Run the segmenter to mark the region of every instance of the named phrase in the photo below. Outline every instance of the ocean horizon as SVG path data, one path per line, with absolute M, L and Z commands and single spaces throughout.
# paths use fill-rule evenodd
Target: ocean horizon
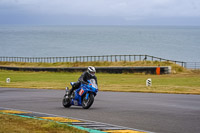
M 15 57 L 59 57 L 82 56 L 89 56 L 112 55 L 149 55 L 163 58 L 171 60 L 175 60 L 189 62 L 200 62 L 199 58 L 200 56 L 200 26 L 74 26 L 47 26 L 43 25 L 39 26 L 30 25 L 22 26 L 23 25 L 17 26 L 0 25 L 0 56 Z

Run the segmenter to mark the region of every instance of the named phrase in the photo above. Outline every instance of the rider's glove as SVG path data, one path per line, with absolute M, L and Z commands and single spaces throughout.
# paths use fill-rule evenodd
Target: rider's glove
M 90 83 L 83 81 L 82 82 L 82 83 L 88 85 Z

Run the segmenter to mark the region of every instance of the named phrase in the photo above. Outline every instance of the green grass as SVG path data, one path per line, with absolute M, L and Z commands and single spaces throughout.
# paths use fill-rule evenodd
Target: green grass
M 59 124 L 55 122 L 52 122 L 41 120 L 26 118 L 22 118 L 22 117 L 5 114 L 1 114 L 0 112 L 0 133 L 31 133 L 29 132 L 38 133 L 86 133 L 86 131 L 79 130 L 69 126 L 63 124 Z
M 147 92 L 160 93 L 193 94 L 200 94 L 200 72 L 186 72 L 177 74 L 163 75 L 156 75 L 134 74 L 114 74 L 98 73 L 96 74 L 98 79 L 99 87 L 99 91 L 111 91 L 134 92 Z M 55 89 L 62 89 L 64 90 L 66 86 L 70 87 L 69 83 L 73 81 L 76 82 L 81 74 L 81 73 L 51 72 L 34 72 L 14 71 L 0 70 L 0 87 L 5 87 L 28 88 L 32 88 Z M 152 87 L 146 87 L 146 81 L 148 78 L 152 78 Z M 11 78 L 11 82 L 6 84 L 6 78 Z

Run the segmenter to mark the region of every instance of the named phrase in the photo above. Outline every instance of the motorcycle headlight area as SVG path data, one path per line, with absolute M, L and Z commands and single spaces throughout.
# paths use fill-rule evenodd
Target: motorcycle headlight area
M 96 84 L 92 84 L 92 87 L 97 89 L 98 88 Z

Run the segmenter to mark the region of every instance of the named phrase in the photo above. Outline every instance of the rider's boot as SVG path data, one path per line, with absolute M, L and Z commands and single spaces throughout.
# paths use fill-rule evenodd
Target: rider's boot
M 73 98 L 72 94 L 75 89 L 73 86 L 69 91 L 68 96 L 69 97 Z

